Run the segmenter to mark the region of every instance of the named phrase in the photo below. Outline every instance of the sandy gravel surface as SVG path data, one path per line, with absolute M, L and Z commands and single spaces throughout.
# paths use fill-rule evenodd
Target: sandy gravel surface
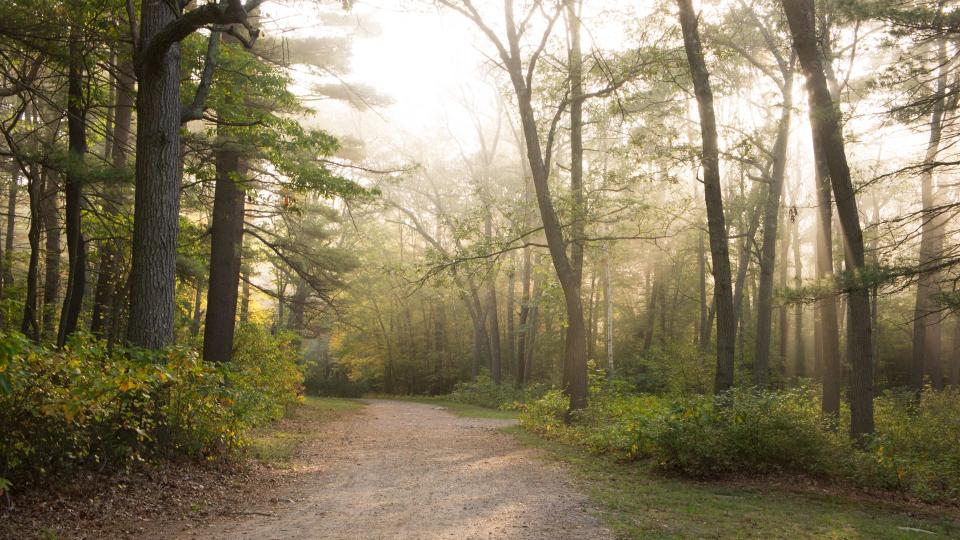
M 460 418 L 432 405 L 405 402 L 373 400 L 362 412 L 325 425 L 322 435 L 303 452 L 287 482 L 270 499 L 181 533 L 179 538 L 322 539 L 439 538 L 600 539 L 614 537 L 591 513 L 586 497 L 578 492 L 560 465 L 540 460 L 536 450 L 521 447 L 512 437 L 497 430 L 512 421 Z

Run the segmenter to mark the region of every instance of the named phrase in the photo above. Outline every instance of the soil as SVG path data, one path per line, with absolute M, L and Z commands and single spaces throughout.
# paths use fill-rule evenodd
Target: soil
M 537 450 L 522 447 L 513 437 L 498 430 L 514 421 L 458 417 L 434 405 L 407 402 L 372 400 L 360 413 L 323 425 L 322 434 L 304 447 L 293 465 L 288 479 L 269 497 L 235 512 L 179 531 L 174 537 L 183 539 L 364 538 L 515 538 L 519 539 L 612 538 L 612 533 L 600 524 L 586 498 L 576 488 L 560 465 L 539 460 Z
M 150 465 L 129 473 L 83 473 L 56 485 L 40 486 L 16 497 L 14 509 L 0 504 L 0 538 L 110 538 L 249 539 L 508 538 L 524 539 L 613 538 L 559 462 L 541 459 L 540 450 L 522 447 L 514 437 L 499 430 L 515 421 L 458 417 L 436 405 L 370 399 L 366 407 L 328 420 L 300 413 L 282 421 L 278 429 L 305 439 L 288 462 L 268 466 L 253 460 L 245 465 L 185 462 Z

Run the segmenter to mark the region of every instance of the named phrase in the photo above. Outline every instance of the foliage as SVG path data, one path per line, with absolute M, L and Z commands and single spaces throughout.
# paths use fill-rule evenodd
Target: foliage
M 237 336 L 238 352 L 233 363 L 220 365 L 203 362 L 195 351 L 176 347 L 160 353 L 129 349 L 106 350 L 104 344 L 86 336 L 79 336 L 60 352 L 34 345 L 17 332 L 0 336 L 0 433 L 0 475 L 19 484 L 80 467 L 117 468 L 160 457 L 225 458 L 244 446 L 247 429 L 283 415 L 285 406 L 298 401 L 302 382 L 293 341 L 288 335 L 273 336 L 263 328 L 247 325 L 240 328 Z
M 758 391 L 754 389 L 734 389 L 721 396 L 660 396 L 595 390 L 590 405 L 567 426 L 562 421 L 565 404 L 564 395 L 556 390 L 527 405 L 521 416 L 521 425 L 534 433 L 582 445 L 593 452 L 623 460 L 644 460 L 657 467 L 695 478 L 782 473 L 843 480 L 858 486 L 902 491 L 925 500 L 956 500 L 960 493 L 960 454 L 954 434 L 960 433 L 960 392 L 927 392 L 918 406 L 913 395 L 886 394 L 877 399 L 877 434 L 859 449 L 838 429 L 833 431 L 820 415 L 818 391 L 803 387 L 782 391 Z
M 479 375 L 475 380 L 457 383 L 453 390 L 447 398 L 452 401 L 494 409 L 511 410 L 522 408 L 523 404 L 529 401 L 535 401 L 547 391 L 543 385 L 532 385 L 525 388 L 520 388 L 507 384 L 498 384 L 485 372 Z

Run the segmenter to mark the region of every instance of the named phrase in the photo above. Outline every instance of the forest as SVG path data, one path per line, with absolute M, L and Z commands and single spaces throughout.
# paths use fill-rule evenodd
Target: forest
M 175 463 L 243 463 L 258 436 L 322 406 L 383 408 L 385 399 L 492 410 L 517 420 L 520 439 L 584 454 L 585 459 L 695 480 L 788 478 L 933 509 L 947 535 L 960 534 L 960 209 L 960 2 L 943 0 L 8 0 L 0 4 L 0 353 L 0 502 L 7 517 L 88 474 L 119 475 Z M 647 537 L 649 533 L 613 526 L 618 536 Z M 422 530 L 388 537 L 442 537 Z M 18 537 L 15 519 L 0 534 Z M 800 537 L 780 528 L 767 537 Z

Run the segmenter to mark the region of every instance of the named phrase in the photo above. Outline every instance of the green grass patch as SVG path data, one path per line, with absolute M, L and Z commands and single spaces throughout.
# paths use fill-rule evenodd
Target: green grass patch
M 409 401 L 433 405 L 438 407 L 442 407 L 459 416 L 474 418 L 499 419 L 517 419 L 520 414 L 516 411 L 494 409 L 465 403 L 453 401 L 442 396 L 433 397 L 427 396 L 403 396 L 401 397 L 392 397 L 386 398 L 404 401 Z
M 320 425 L 362 408 L 364 404 L 358 400 L 323 397 L 307 397 L 304 402 L 293 407 L 284 419 L 257 431 L 251 437 L 249 448 L 250 455 L 257 460 L 276 466 L 283 466 L 289 463 L 300 446 L 307 440 L 315 435 L 316 427 Z
M 960 523 L 944 514 L 956 514 L 955 510 L 941 512 L 929 507 L 905 507 L 868 498 L 816 492 L 800 493 L 773 486 L 743 485 L 727 482 L 700 482 L 673 478 L 656 473 L 649 464 L 642 462 L 622 463 L 607 456 L 591 454 L 581 448 L 541 438 L 518 427 L 506 428 L 525 444 L 545 449 L 550 457 L 570 464 L 600 511 L 601 516 L 622 538 L 780 538 L 909 539 L 930 537 L 932 532 L 939 537 L 960 537 Z

